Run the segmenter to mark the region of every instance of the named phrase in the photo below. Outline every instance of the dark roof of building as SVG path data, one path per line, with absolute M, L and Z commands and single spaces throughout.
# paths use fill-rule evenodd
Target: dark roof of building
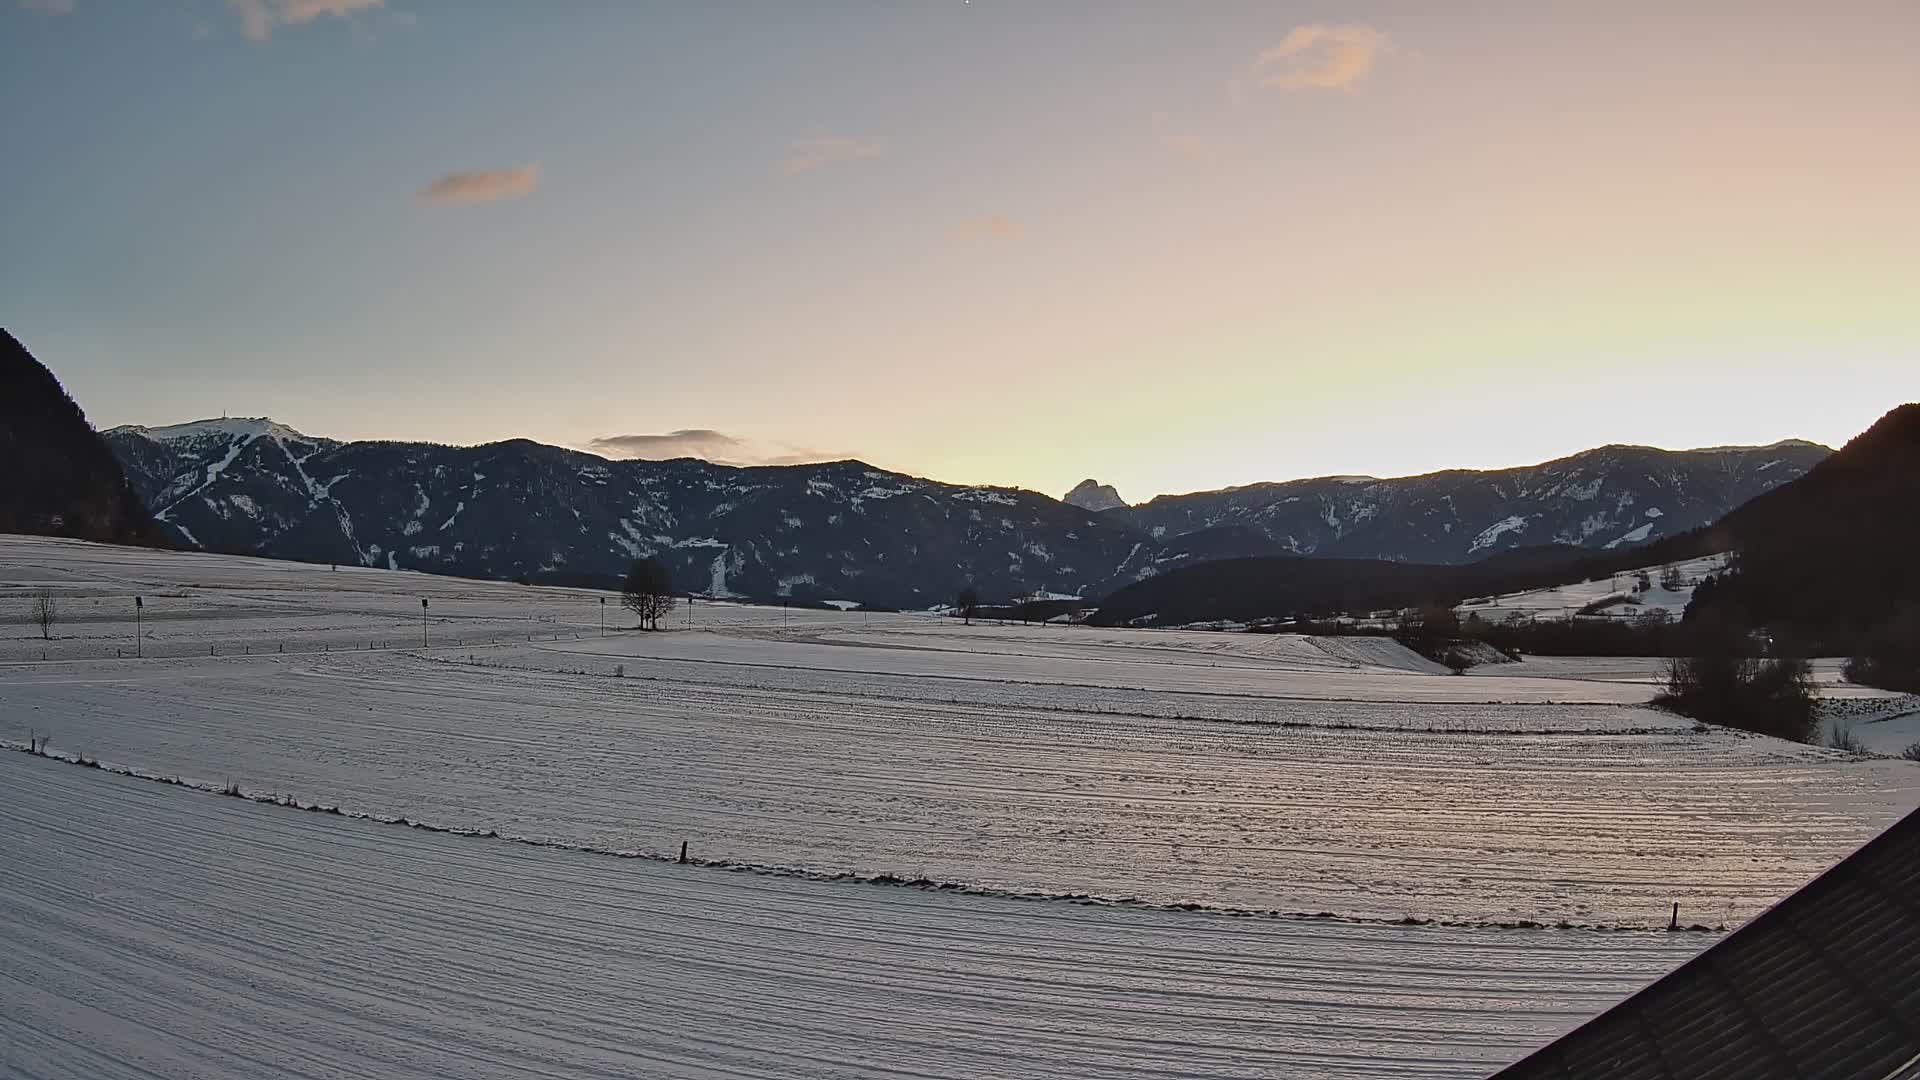
M 1920 1077 L 1920 811 L 1915 811 L 1802 888 L 1686 964 L 1562 1038 L 1497 1074 L 1495 1080 L 1740 1078 L 1833 1078 L 1837 1080 L 1907 1080 Z

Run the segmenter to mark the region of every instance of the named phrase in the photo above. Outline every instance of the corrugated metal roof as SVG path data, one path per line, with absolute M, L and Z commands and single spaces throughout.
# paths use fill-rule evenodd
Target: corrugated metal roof
M 1690 1080 L 1694 1078 L 1880 1080 L 1920 1080 L 1920 811 L 1915 811 L 1838 864 L 1690 962 L 1545 1048 L 1496 1074 L 1496 1080 L 1588 1080 Z

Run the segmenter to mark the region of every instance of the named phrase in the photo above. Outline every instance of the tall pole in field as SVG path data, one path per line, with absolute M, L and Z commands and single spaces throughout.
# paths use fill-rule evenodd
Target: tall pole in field
M 137 658 L 143 657 L 143 646 L 142 619 L 143 597 L 137 595 L 135 599 L 136 615 L 136 654 Z
M 600 616 L 600 636 L 604 638 L 606 634 L 605 628 L 606 598 L 604 597 L 599 598 Z
M 428 644 L 428 609 L 429 603 L 428 599 L 423 597 L 421 600 L 422 612 L 422 647 L 426 648 Z

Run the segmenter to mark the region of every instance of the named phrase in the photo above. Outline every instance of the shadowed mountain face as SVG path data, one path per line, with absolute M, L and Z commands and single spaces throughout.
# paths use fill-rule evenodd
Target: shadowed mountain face
M 1196 561 L 1288 553 L 1463 562 L 1564 536 L 1583 546 L 1628 545 L 1709 522 L 1731 505 L 1799 474 L 1827 452 L 1807 444 L 1678 453 L 1612 447 L 1530 469 L 1383 480 L 1316 480 L 1160 499 L 1141 507 L 1091 510 L 1023 490 L 941 484 L 852 462 L 740 469 L 696 460 L 619 461 L 520 440 L 465 448 L 416 443 L 344 443 L 308 436 L 266 419 L 233 419 L 157 428 L 114 428 L 105 436 L 162 523 L 186 544 L 220 550 L 501 578 L 604 584 L 619 578 L 632 558 L 654 554 L 668 565 L 677 589 L 722 596 L 926 606 L 948 602 L 968 582 L 988 601 L 1040 593 L 1098 597 L 1125 585 Z
M 1920 626 L 1920 402 L 1895 409 L 1797 481 L 1742 506 L 1709 532 L 1713 542 L 1741 552 L 1740 571 L 1721 581 L 1706 605 L 1749 625 L 1781 625 L 1831 640 L 1899 625 Z
M 1766 447 L 1676 451 L 1612 445 L 1536 466 L 1487 472 L 1451 471 L 1391 480 L 1356 477 L 1320 478 L 1158 498 L 1117 513 L 1159 539 L 1223 525 L 1255 530 L 1272 541 L 1275 553 L 1449 564 L 1476 561 L 1519 546 L 1561 545 L 1607 550 L 1642 544 L 1705 526 L 1753 498 L 1798 477 L 1833 451 L 1811 443 L 1790 441 Z
M 8 333 L 0 329 L 0 532 L 59 536 L 114 543 L 153 544 L 162 536 L 111 452 L 51 372 Z
M 1758 495 L 1711 524 L 1643 546 L 1595 551 L 1566 546 L 1511 551 L 1472 565 L 1382 565 L 1362 561 L 1263 557 L 1196 564 L 1116 591 L 1103 602 L 1099 617 L 1105 622 L 1186 622 L 1390 608 L 1589 579 L 1618 570 L 1735 551 L 1734 569 L 1692 594 L 1697 609 L 1739 626 L 1768 629 L 1817 655 L 1844 653 L 1879 641 L 1899 655 L 1912 655 L 1920 626 L 1920 559 L 1915 558 L 1915 537 L 1920 534 L 1920 404 L 1902 405 L 1794 480 Z M 1696 453 L 1738 458 L 1747 451 L 1705 451 Z
M 117 428 L 109 436 L 169 528 L 197 547 L 275 556 L 537 581 L 611 584 L 636 557 L 657 556 L 668 566 L 676 590 L 764 599 L 847 600 L 926 606 L 947 602 L 969 580 L 986 595 L 1009 596 L 1029 590 L 1069 591 L 1110 573 L 1139 540 L 1130 527 L 1027 491 L 936 484 L 848 461 L 804 466 L 736 468 L 694 460 L 616 461 L 523 440 L 468 447 L 318 440 L 266 420 L 220 420 L 155 429 Z

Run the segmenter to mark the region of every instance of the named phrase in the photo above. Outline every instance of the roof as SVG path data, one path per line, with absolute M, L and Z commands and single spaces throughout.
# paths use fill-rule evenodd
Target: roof
M 1693 960 L 1584 1025 L 1496 1075 L 1496 1080 L 1687 1078 L 1829 1078 L 1851 1080 L 1920 1080 L 1920 811 L 1913 812 L 1850 856 Z

